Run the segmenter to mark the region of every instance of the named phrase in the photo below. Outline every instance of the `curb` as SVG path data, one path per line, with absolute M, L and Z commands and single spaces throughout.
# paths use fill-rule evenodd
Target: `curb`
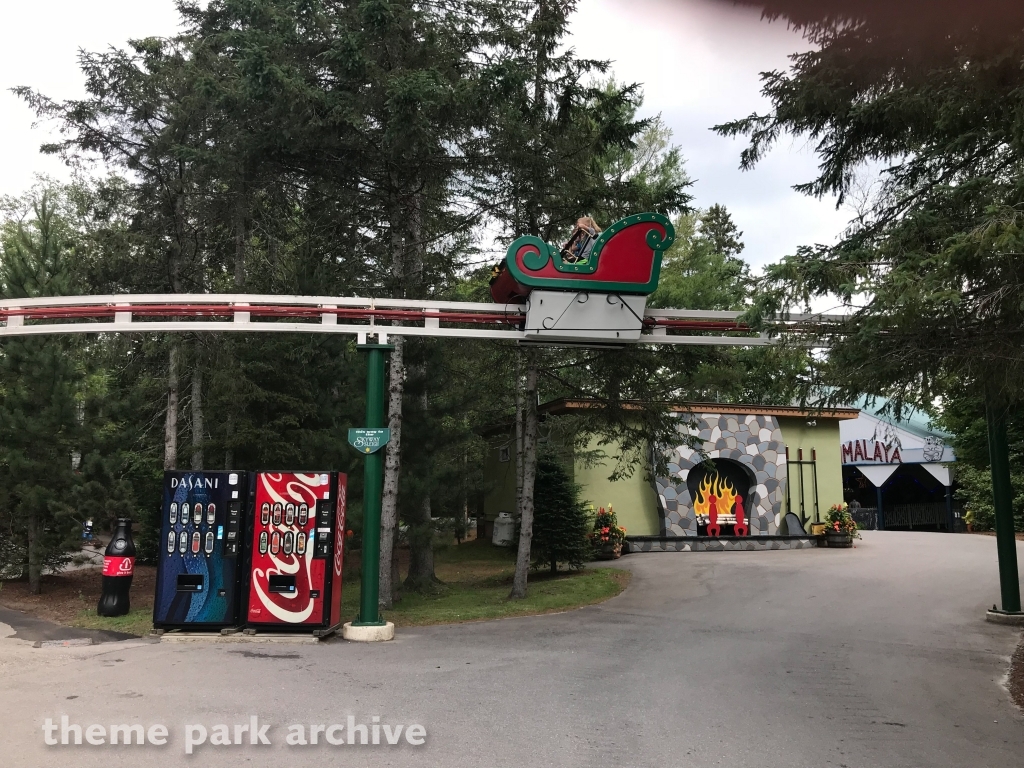
M 1024 612 L 1008 612 L 996 610 L 988 610 L 985 617 L 986 621 L 1003 625 L 1018 626 L 1024 627 Z

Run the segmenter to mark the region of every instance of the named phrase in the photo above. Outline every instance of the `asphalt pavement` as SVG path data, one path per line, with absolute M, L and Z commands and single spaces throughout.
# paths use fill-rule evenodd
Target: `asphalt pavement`
M 129 634 L 106 630 L 93 630 L 74 627 L 67 627 L 33 617 L 21 611 L 0 606 L 0 627 L 10 628 L 2 634 L 12 639 L 21 640 L 37 643 L 62 643 L 70 641 L 89 641 L 86 644 L 128 640 L 135 636 Z M 3 646 L 0 644 L 0 659 L 3 654 Z
M 1019 630 L 984 622 L 984 611 L 999 596 L 994 538 L 932 533 L 868 532 L 853 550 L 635 554 L 618 561 L 635 575 L 627 592 L 604 604 L 564 614 L 398 631 L 397 640 L 387 644 L 243 645 L 125 641 L 73 648 L 34 647 L 0 623 L 0 741 L 3 766 L 289 766 L 312 760 L 338 766 L 538 767 L 543 766 L 747 766 L 760 768 L 1024 766 L 1024 719 L 1003 686 Z M 287 745 L 290 724 L 346 724 L 350 715 L 356 724 L 422 725 L 427 733 L 424 745 Z M 44 719 L 59 725 L 62 714 L 72 724 L 167 726 L 167 745 L 44 746 Z M 215 725 L 249 725 L 254 716 L 271 744 L 227 746 L 198 745 L 186 756 L 187 725 L 202 725 L 212 738 Z

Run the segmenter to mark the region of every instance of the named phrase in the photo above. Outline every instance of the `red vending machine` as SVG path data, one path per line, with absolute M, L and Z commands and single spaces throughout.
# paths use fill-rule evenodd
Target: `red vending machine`
M 267 472 L 250 473 L 250 527 L 249 546 L 251 565 L 249 569 L 247 627 L 286 630 L 311 630 L 318 636 L 330 634 L 340 626 L 343 548 L 346 502 L 346 475 L 339 473 Z

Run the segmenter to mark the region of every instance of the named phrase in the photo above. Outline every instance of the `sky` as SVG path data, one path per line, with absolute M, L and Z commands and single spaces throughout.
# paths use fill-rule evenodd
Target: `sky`
M 572 24 L 572 46 L 584 57 L 610 60 L 617 80 L 643 83 L 645 93 L 644 116 L 661 114 L 685 156 L 697 207 L 725 204 L 742 232 L 746 248 L 742 256 L 756 268 L 794 251 L 799 244 L 832 243 L 850 218 L 849 210 L 836 210 L 833 199 L 816 200 L 794 192 L 791 186 L 813 178 L 817 161 L 806 139 L 786 139 L 751 172 L 737 169 L 744 140 L 723 138 L 708 129 L 716 124 L 767 109 L 767 102 L 760 94 L 759 72 L 787 67 L 789 54 L 806 48 L 806 42 L 782 23 L 761 21 L 758 11 L 709 0 L 581 0 Z M 98 51 L 135 37 L 172 35 L 177 29 L 177 15 L 171 0 L 35 0 L 31 3 L 7 3 L 0 33 L 0 196 L 26 191 L 37 173 L 66 179 L 69 174 L 58 159 L 40 154 L 37 147 L 51 136 L 46 126 L 33 127 L 34 116 L 8 89 L 25 84 L 57 99 L 84 96 L 84 79 L 76 64 L 79 49 Z

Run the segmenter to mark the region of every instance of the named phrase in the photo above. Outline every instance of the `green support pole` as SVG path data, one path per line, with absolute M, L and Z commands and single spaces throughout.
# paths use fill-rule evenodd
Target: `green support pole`
M 1021 610 L 1019 579 L 1014 528 L 1009 458 L 1005 409 L 996 405 L 990 395 L 986 400 L 986 413 L 993 492 L 1002 607 L 1001 613 L 1019 614 Z
M 364 483 L 364 516 L 363 523 L 360 610 L 358 618 L 353 624 L 359 626 L 379 626 L 384 624 L 379 611 L 379 570 L 384 449 L 365 454 Z M 366 428 L 375 429 L 384 427 L 384 372 L 385 352 L 394 348 L 390 345 L 369 344 L 358 347 L 368 352 L 366 405 Z

